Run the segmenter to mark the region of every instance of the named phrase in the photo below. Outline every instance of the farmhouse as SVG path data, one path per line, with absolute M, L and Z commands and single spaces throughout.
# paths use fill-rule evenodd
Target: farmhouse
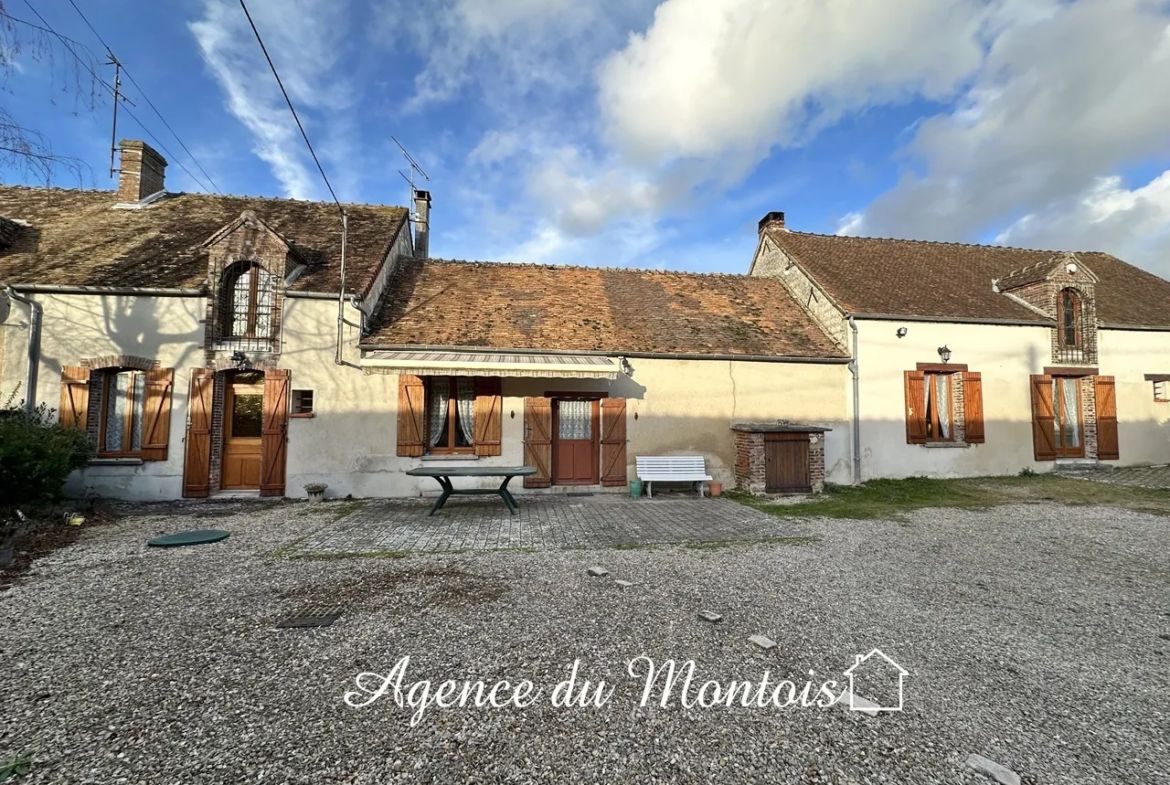
M 89 432 L 98 456 L 69 480 L 70 493 L 143 500 L 233 494 L 302 496 L 307 483 L 328 483 L 329 495 L 412 496 L 432 488 L 404 471 L 423 465 L 536 466 L 524 485 L 533 492 L 625 486 L 640 455 L 700 455 L 713 479 L 755 490 L 799 491 L 878 476 L 997 474 L 1072 462 L 1149 463 L 1170 460 L 1165 384 L 1170 378 L 1170 283 L 1109 256 L 812 235 L 787 230 L 781 212 L 765 217 L 751 269 L 740 275 L 437 260 L 428 255 L 432 198 L 418 190 L 409 208 L 346 204 L 344 242 L 337 205 L 280 199 L 171 193 L 165 189 L 165 159 L 143 142 L 124 140 L 117 191 L 0 187 L 0 283 L 8 305 L 0 329 L 0 395 L 56 407 L 63 423 Z

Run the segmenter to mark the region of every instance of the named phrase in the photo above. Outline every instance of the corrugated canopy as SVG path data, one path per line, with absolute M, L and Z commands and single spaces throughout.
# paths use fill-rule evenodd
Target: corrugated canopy
M 466 376 L 568 378 L 595 378 L 616 379 L 621 370 L 617 358 L 593 355 L 472 352 L 448 352 L 375 350 L 366 352 L 361 361 L 362 367 L 368 370 L 419 376 Z

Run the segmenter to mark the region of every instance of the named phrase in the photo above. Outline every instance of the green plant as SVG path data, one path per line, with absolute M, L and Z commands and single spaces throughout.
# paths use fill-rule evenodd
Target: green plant
M 12 778 L 20 777 L 27 773 L 31 769 L 33 762 L 33 758 L 31 754 L 16 754 L 7 760 L 0 763 L 0 782 L 5 782 Z
M 57 496 L 72 471 L 85 465 L 95 452 L 87 432 L 57 424 L 53 415 L 55 411 L 43 403 L 27 414 L 22 406 L 11 407 L 11 399 L 0 413 L 0 507 L 13 508 L 30 503 L 53 499 Z
M 1021 469 L 1017 476 L 1021 477 L 1033 477 L 1038 476 L 1034 470 L 1029 467 L 1024 467 L 1026 468 Z

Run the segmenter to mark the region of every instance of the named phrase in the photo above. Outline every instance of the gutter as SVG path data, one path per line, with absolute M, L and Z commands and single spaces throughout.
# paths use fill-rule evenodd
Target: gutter
M 40 348 L 40 340 L 42 325 L 42 316 L 43 308 L 39 303 L 18 293 L 13 287 L 7 287 L 7 293 L 13 299 L 29 306 L 30 310 L 30 332 L 28 340 L 26 389 L 24 405 L 25 414 L 31 416 L 35 408 Z
M 140 296 L 176 297 L 206 297 L 205 289 L 197 288 L 149 288 L 127 287 L 106 287 L 59 285 L 14 284 L 7 287 L 10 292 L 21 291 L 33 293 L 67 294 L 76 295 L 117 295 Z
M 697 360 L 764 362 L 822 364 L 849 364 L 850 358 L 807 357 L 780 355 L 760 355 L 700 353 L 574 350 L 502 348 L 474 346 L 432 345 L 381 345 L 359 344 L 358 349 L 365 351 L 414 351 L 463 352 L 489 354 L 523 354 L 557 356 L 601 356 L 606 357 L 621 356 L 631 358 Z
M 860 395 L 858 353 L 859 340 L 858 336 L 859 332 L 854 317 L 849 315 L 848 320 L 852 332 L 853 344 L 852 358 L 849 362 L 849 369 L 852 375 L 853 411 L 852 434 L 853 439 L 852 472 L 854 485 L 859 485 L 861 481 L 861 463 L 860 416 L 859 407 Z
M 888 314 L 874 314 L 856 313 L 848 316 L 849 319 L 883 321 L 922 322 L 999 325 L 1034 327 L 1038 326 L 1049 327 L 1054 324 L 1056 320 L 1033 320 L 963 317 L 949 317 L 919 316 Z
M 1159 326 L 1149 325 L 1132 325 L 1108 323 L 1099 323 L 1099 329 L 1105 329 L 1127 331 L 1141 331 L 1170 332 L 1170 325 Z
M 344 330 L 345 321 L 344 314 L 346 279 L 348 217 L 343 208 L 341 214 L 341 242 L 340 265 L 340 281 L 337 299 L 337 327 L 335 365 L 344 365 L 343 354 Z

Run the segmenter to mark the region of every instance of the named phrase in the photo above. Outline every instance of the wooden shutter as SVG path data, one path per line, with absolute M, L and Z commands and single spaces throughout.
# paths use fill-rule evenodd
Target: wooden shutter
M 145 391 L 142 442 L 142 460 L 147 461 L 163 461 L 167 459 L 173 391 L 173 368 L 153 368 L 145 372 Z
M 260 496 L 283 496 L 285 492 L 287 453 L 287 429 L 290 392 L 290 372 L 286 369 L 271 369 L 266 371 L 263 398 L 263 421 L 261 445 L 261 465 Z
M 925 374 L 921 371 L 904 371 L 905 386 L 906 428 L 907 443 L 914 444 L 926 443 Z
M 480 456 L 501 456 L 502 406 L 501 380 L 497 377 L 475 378 L 475 455 Z
M 74 427 L 84 430 L 87 426 L 87 417 L 89 401 L 89 392 L 90 370 L 77 366 L 66 366 L 62 368 L 60 397 L 59 418 L 60 424 L 66 427 Z
M 1055 460 L 1056 455 L 1055 440 L 1054 413 L 1052 395 L 1052 377 L 1048 375 L 1033 375 L 1030 377 L 1033 420 L 1034 458 L 1038 461 Z
M 627 483 L 627 445 L 626 400 L 621 398 L 603 398 L 601 402 L 601 485 L 606 486 L 621 486 Z
M 206 497 L 209 491 L 212 411 L 213 405 L 215 372 L 205 368 L 192 368 L 191 374 L 186 435 L 183 483 L 183 496 L 190 498 Z
M 424 431 L 425 417 L 425 385 L 421 377 L 400 374 L 397 422 L 397 455 L 401 457 L 412 457 L 423 456 L 425 449 Z
M 524 407 L 524 457 L 525 465 L 534 466 L 538 470 L 535 474 L 524 478 L 524 488 L 543 488 L 551 486 L 552 432 L 552 399 L 540 397 L 525 398 Z
M 964 438 L 967 443 L 980 444 L 985 442 L 985 430 L 983 409 L 981 372 L 964 372 L 962 376 L 963 386 L 964 424 Z
M 1115 381 L 1114 377 L 1104 376 L 1094 377 L 1096 410 L 1097 442 L 1097 456 L 1099 460 L 1119 460 L 1118 426 L 1116 404 Z

